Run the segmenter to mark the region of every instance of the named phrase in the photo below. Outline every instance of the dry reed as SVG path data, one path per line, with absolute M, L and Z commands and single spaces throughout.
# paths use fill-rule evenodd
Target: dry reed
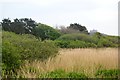
M 35 61 L 32 63 L 27 63 L 22 67 L 20 72 L 18 72 L 22 74 L 20 75 L 25 75 L 25 77 L 36 77 L 38 74 L 43 73 L 50 71 L 52 71 L 58 69 L 63 69 L 68 72 L 70 71 L 83 72 L 87 75 L 92 76 L 90 77 L 94 77 L 94 73 L 97 72 L 95 71 L 101 68 L 104 69 L 114 69 L 118 68 L 118 49 L 116 48 L 99 48 L 101 49 L 88 48 L 84 49 L 80 48 L 81 49 L 61 49 L 59 53 L 60 53 L 59 55 L 54 58 L 50 59 L 46 62 Z M 34 68 L 33 72 L 31 72 L 30 73 L 29 68 Z

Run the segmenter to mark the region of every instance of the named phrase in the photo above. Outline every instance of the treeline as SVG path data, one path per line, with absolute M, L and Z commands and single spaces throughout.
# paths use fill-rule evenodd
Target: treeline
M 43 40 L 48 39 L 53 40 L 59 37 L 60 35 L 60 33 L 51 27 L 47 25 L 35 22 L 35 21 L 30 18 L 31 19 L 28 18 L 14 19 L 13 23 L 9 18 L 7 19 L 3 19 L 1 23 L 2 25 L 2 29 L 5 31 L 13 32 L 17 34 L 31 34 L 37 37 L 37 38 L 41 38 Z
M 95 48 L 106 47 L 118 47 L 119 43 L 119 41 L 120 37 L 118 36 L 113 36 L 101 34 L 100 32 L 94 32 L 94 34 L 90 35 L 90 34 L 87 29 L 86 27 L 76 23 L 72 24 L 70 24 L 70 25 L 66 27 L 62 26 L 58 29 L 54 29 L 54 28 L 45 24 L 39 23 L 38 23 L 34 20 L 28 18 L 14 19 L 13 22 L 8 18 L 9 19 L 3 19 L 1 23 L 2 25 L 2 29 L 5 31 L 13 32 L 17 34 L 30 34 L 34 35 L 37 39 L 43 40 L 41 41 L 48 40 L 54 40 L 54 43 L 58 46 L 62 48 L 86 48 L 91 47 Z

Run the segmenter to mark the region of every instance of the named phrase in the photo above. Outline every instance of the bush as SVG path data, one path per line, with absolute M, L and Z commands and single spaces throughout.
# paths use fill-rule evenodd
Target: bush
M 57 54 L 58 52 L 58 48 L 51 42 L 46 41 L 42 42 L 35 38 L 35 36 L 29 34 L 28 36 L 28 34 L 20 35 L 15 34 L 11 32 L 3 32 L 3 42 L 8 42 L 12 43 L 16 48 L 17 46 L 18 51 L 19 50 L 21 51 L 17 54 L 20 54 L 22 58 L 22 60 L 31 60 L 38 59 L 43 60 L 48 59 L 48 58 L 53 56 Z
M 57 40 L 79 40 L 87 42 L 91 42 L 95 41 L 91 38 L 93 37 L 85 34 L 71 33 L 73 34 L 66 34 L 58 38 Z
M 3 67 L 3 78 L 6 75 L 8 75 L 16 72 L 14 71 L 19 68 L 20 65 L 21 67 L 21 63 L 25 61 L 24 60 L 32 61 L 37 60 L 39 60 L 44 61 L 51 57 L 55 57 L 53 56 L 57 55 L 58 51 L 58 48 L 50 41 L 46 41 L 42 42 L 34 37 L 34 36 L 29 34 L 28 36 L 28 34 L 20 35 L 10 32 L 3 32 L 2 39 L 3 37 L 2 41 L 3 39 L 2 44 L 2 49 L 3 61 L 2 59 Z
M 56 40 L 54 41 L 56 45 L 62 48 L 84 48 L 93 47 L 97 47 L 96 44 L 88 42 L 77 40 L 73 41 L 75 40 Z
M 98 47 L 115 47 L 115 44 L 114 46 L 115 43 L 113 43 L 110 41 L 104 38 L 102 38 L 98 41 L 98 45 L 97 43 Z
M 68 48 L 68 46 L 70 43 L 70 41 L 57 40 L 55 40 L 54 43 L 58 46 L 62 48 Z
M 20 53 L 19 49 L 14 46 L 10 43 L 8 42 L 4 42 L 3 40 L 2 53 L 2 61 L 3 65 L 2 66 L 2 74 L 3 72 L 2 76 L 8 75 L 8 76 L 13 74 L 10 72 L 15 72 L 15 70 L 19 68 L 22 63 L 20 54 L 17 53 Z
M 70 41 L 70 43 L 68 47 L 71 48 L 86 48 L 87 46 L 85 42 L 83 41 Z

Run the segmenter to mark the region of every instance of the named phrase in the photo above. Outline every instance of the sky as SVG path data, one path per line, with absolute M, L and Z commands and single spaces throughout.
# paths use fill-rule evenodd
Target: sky
M 10 18 L 11 20 L 17 18 L 31 18 L 36 21 L 42 23 L 49 25 L 53 27 L 65 26 L 69 26 L 72 23 L 78 23 L 86 27 L 88 30 L 89 31 L 94 29 L 102 33 L 104 33 L 110 35 L 118 35 L 118 4 L 119 0 L 0 0 L 0 20 L 1 22 L 3 18 Z

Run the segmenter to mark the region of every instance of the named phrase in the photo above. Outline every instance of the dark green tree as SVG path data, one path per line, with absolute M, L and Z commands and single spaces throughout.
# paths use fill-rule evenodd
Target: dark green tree
M 15 20 L 14 18 L 14 22 L 12 22 L 10 26 L 11 26 L 11 31 L 16 33 L 17 34 L 24 34 L 25 32 L 24 23 L 20 21 L 20 20 L 16 18 Z
M 25 18 L 17 19 L 17 18 L 13 20 L 15 21 L 11 22 L 12 21 L 8 18 L 9 19 L 3 19 L 1 23 L 2 27 L 3 30 L 8 31 L 14 32 L 18 34 L 25 34 L 23 33 L 28 34 L 34 34 L 34 30 L 37 25 L 37 23 L 33 20 L 31 18 L 29 19 L 30 18 Z
M 71 25 L 66 28 L 77 30 L 75 31 L 79 30 L 80 33 L 87 33 L 88 35 L 88 31 L 86 27 L 76 23 L 72 24 L 69 24 Z
M 11 21 L 8 17 L 8 19 L 3 19 L 1 23 L 2 27 L 3 30 L 7 31 L 11 31 Z
M 34 34 L 34 30 L 37 25 L 37 23 L 33 20 L 30 18 L 31 19 L 27 18 L 21 18 L 20 21 L 24 23 L 25 33 L 30 34 Z

